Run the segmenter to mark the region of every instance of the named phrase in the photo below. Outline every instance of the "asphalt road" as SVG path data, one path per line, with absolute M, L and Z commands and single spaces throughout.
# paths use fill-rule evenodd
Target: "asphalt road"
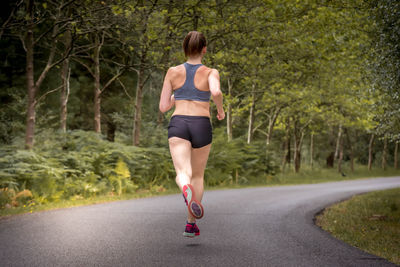
M 116 202 L 49 211 L 16 216 L 0 219 L 0 266 L 395 266 L 384 259 L 371 255 L 334 238 L 313 224 L 314 215 L 326 206 L 359 193 L 396 187 L 400 187 L 400 177 L 393 177 L 304 185 L 209 191 L 205 192 L 204 199 L 205 216 L 198 223 L 202 236 L 192 239 L 182 236 L 185 224 L 185 206 L 181 195 L 174 195 Z

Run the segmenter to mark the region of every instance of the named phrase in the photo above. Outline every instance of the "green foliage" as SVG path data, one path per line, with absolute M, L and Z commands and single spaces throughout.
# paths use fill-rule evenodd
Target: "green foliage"
M 370 79 L 373 85 L 373 89 L 377 95 L 377 99 L 375 107 L 376 110 L 374 119 L 377 123 L 376 132 L 387 137 L 391 140 L 397 142 L 400 140 L 400 123 L 398 118 L 400 117 L 400 76 L 399 72 L 400 66 L 400 52 L 399 48 L 400 36 L 400 23 L 399 19 L 400 13 L 400 4 L 398 1 L 384 0 L 379 2 L 373 1 L 367 1 L 367 6 L 371 9 L 370 14 L 375 26 L 370 33 L 372 44 L 370 54 L 369 66 L 371 70 L 371 75 Z
M 120 195 L 127 192 L 130 193 L 134 191 L 134 190 L 138 188 L 138 186 L 133 183 L 130 179 L 131 177 L 130 172 L 127 166 L 124 161 L 120 158 L 118 159 L 114 172 L 115 174 L 110 175 L 109 177 L 109 181 L 113 187 L 113 191 L 117 192 L 119 196 Z
M 17 192 L 27 189 L 32 191 L 33 198 L 38 204 L 57 201 L 63 199 L 72 199 L 85 198 L 107 194 L 118 194 L 132 193 L 139 189 L 143 189 L 160 192 L 170 187 L 175 187 L 175 173 L 169 151 L 167 147 L 161 148 L 152 147 L 148 148 L 129 146 L 116 142 L 108 142 L 101 136 L 93 132 L 78 131 L 61 132 L 46 130 L 37 135 L 35 150 L 14 150 L 4 146 L 0 151 L 2 155 L 0 162 L 1 175 L 0 180 L 0 188 Z M 205 176 L 207 185 L 245 184 L 264 181 L 266 176 L 275 174 L 277 168 L 270 155 L 266 153 L 266 149 L 259 142 L 249 145 L 238 139 L 227 144 L 221 128 L 215 131 L 213 145 Z
M 64 133 L 48 130 L 41 133 L 37 136 L 35 149 L 30 151 L 22 150 L 13 150 L 8 147 L 3 147 L 0 151 L 2 155 L 0 162 L 0 187 L 13 189 L 17 191 L 22 190 L 22 185 L 32 191 L 35 199 L 40 203 L 79 196 L 87 197 L 114 192 L 119 193 L 132 192 L 140 187 L 144 189 L 156 185 L 169 184 L 169 180 L 174 174 L 172 163 L 167 149 L 155 148 L 140 148 L 106 141 L 99 135 L 93 132 L 75 131 Z
M 260 182 L 264 182 L 268 176 L 275 175 L 278 170 L 277 164 L 274 161 L 271 154 L 267 150 L 265 144 L 259 142 L 255 142 L 251 144 L 247 144 L 244 139 L 236 139 L 230 142 L 226 142 L 226 138 L 223 132 L 224 128 L 215 130 L 213 139 L 213 143 L 205 174 L 205 181 L 208 186 L 235 184 L 246 184 Z

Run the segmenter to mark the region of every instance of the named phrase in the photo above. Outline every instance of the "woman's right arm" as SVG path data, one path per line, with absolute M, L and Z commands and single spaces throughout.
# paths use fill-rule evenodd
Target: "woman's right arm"
M 223 97 L 222 93 L 220 89 L 220 80 L 219 73 L 216 69 L 212 69 L 208 77 L 209 86 L 211 94 L 213 98 L 213 100 L 216 105 L 218 114 L 217 115 L 218 120 L 222 120 L 224 119 L 225 115 L 223 108 Z
M 175 102 L 174 96 L 172 93 L 172 87 L 170 79 L 172 71 L 170 67 L 164 79 L 163 87 L 162 90 L 160 98 L 159 107 L 160 111 L 164 113 L 171 109 L 174 106 Z

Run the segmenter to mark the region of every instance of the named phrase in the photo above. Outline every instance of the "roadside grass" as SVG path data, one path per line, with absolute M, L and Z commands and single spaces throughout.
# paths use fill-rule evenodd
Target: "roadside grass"
M 400 169 L 388 168 L 385 170 L 378 168 L 372 168 L 369 172 L 367 166 L 358 166 L 356 165 L 353 173 L 347 165 L 342 168 L 342 173 L 339 173 L 336 168 L 332 169 L 324 168 L 316 168 L 312 169 L 308 166 L 304 166 L 299 173 L 289 172 L 284 172 L 277 174 L 274 178 L 270 178 L 272 183 L 283 184 L 306 184 L 326 182 L 335 181 L 339 181 L 350 180 L 375 177 L 380 177 L 393 176 L 400 175 Z
M 384 171 L 381 169 L 373 169 L 369 172 L 365 166 L 358 166 L 352 174 L 344 165 L 343 173 L 347 176 L 343 176 L 335 169 L 331 169 L 316 167 L 312 170 L 309 166 L 304 165 L 299 173 L 295 173 L 291 170 L 272 176 L 268 175 L 257 180 L 245 183 L 239 183 L 237 184 L 232 180 L 218 186 L 209 186 L 205 185 L 205 190 L 213 190 L 267 186 L 293 185 L 300 184 L 318 183 L 325 182 L 347 180 L 372 177 L 379 177 L 400 175 L 400 170 L 397 170 L 389 168 Z M 43 211 L 48 210 L 96 204 L 108 202 L 125 200 L 172 194 L 176 194 L 180 192 L 172 180 L 169 186 L 160 192 L 157 190 L 138 190 L 138 192 L 130 194 L 123 194 L 120 196 L 103 195 L 86 198 L 70 200 L 61 200 L 35 206 L 35 202 L 18 207 L 6 208 L 0 209 L 0 218 L 13 215 Z
M 316 216 L 316 224 L 337 238 L 367 252 L 384 258 L 396 264 L 400 264 L 400 187 L 392 189 L 372 192 L 355 196 L 350 199 L 327 208 L 320 214 Z
M 343 167 L 342 173 L 339 173 L 336 168 L 318 168 L 316 167 L 312 169 L 306 165 L 297 173 L 291 170 L 281 172 L 274 176 L 268 175 L 252 182 L 246 183 L 239 183 L 237 184 L 231 181 L 220 186 L 206 187 L 207 190 L 219 189 L 240 188 L 264 186 L 274 186 L 289 185 L 308 184 L 350 180 L 381 177 L 400 176 L 400 169 L 388 168 L 385 170 L 378 168 L 373 168 L 370 172 L 366 166 L 356 166 L 353 173 L 347 166 Z

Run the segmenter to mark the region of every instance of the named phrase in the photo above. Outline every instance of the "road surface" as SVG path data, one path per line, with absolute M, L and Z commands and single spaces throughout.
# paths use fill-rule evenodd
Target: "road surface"
M 181 194 L 100 204 L 20 215 L 0 219 L 0 266 L 308 266 L 395 266 L 384 259 L 371 255 L 334 238 L 313 224 L 314 215 L 326 206 L 359 193 L 396 187 L 400 187 L 400 177 L 391 177 L 335 182 L 307 185 L 285 186 L 209 191 L 205 191 L 204 200 L 205 215 L 198 223 L 201 233 L 200 237 L 191 239 L 183 236 L 186 208 Z

